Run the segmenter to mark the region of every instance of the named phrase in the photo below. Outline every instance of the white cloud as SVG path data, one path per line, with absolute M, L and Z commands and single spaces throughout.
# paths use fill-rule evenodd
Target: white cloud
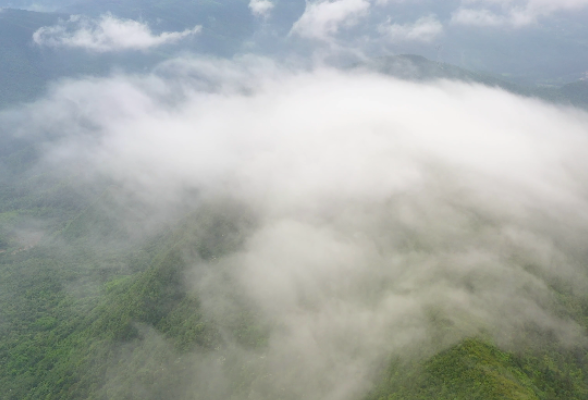
M 137 21 L 119 19 L 111 15 L 104 15 L 97 20 L 93 20 L 80 16 L 74 16 L 58 25 L 40 28 L 33 35 L 33 39 L 36 44 L 43 46 L 79 48 L 97 52 L 110 52 L 128 50 L 143 50 L 175 42 L 200 32 L 201 26 L 180 32 L 164 32 L 158 35 L 153 34 L 147 25 Z
M 256 16 L 267 17 L 271 11 L 274 7 L 274 4 L 269 0 L 251 0 L 249 4 L 249 8 L 250 8 L 252 13 Z
M 341 26 L 351 26 L 356 24 L 359 18 L 367 15 L 371 4 L 366 0 L 338 0 L 334 1 L 324 0 L 314 2 L 307 2 L 306 9 L 303 15 L 293 26 L 291 33 L 296 34 L 302 37 L 317 39 L 326 40 L 338 32 Z
M 463 0 L 460 8 L 453 13 L 451 21 L 456 24 L 476 26 L 501 26 L 522 27 L 530 25 L 536 22 L 541 18 L 560 11 L 571 11 L 580 9 L 588 6 L 588 0 L 474 0 Z
M 382 6 L 387 5 L 391 3 L 403 3 L 407 0 L 375 0 L 374 3 L 379 6 Z
M 508 22 L 506 17 L 498 15 L 488 10 L 484 9 L 479 10 L 475 9 L 458 9 L 452 16 L 452 22 L 458 24 L 480 26 L 497 26 L 506 24 Z
M 331 70 L 293 71 L 259 61 L 182 60 L 161 66 L 161 74 L 64 82 L 47 98 L 1 119 L 19 122 L 21 132 L 51 134 L 47 159 L 65 167 L 71 181 L 70 162 L 80 166 L 80 177 L 104 176 L 141 205 L 155 205 L 145 218 L 174 211 L 188 189 L 196 189 L 195 209 L 210 200 L 219 214 L 227 197 L 256 216 L 236 245 L 215 260 L 190 259 L 186 283 L 195 287 L 206 319 L 233 312 L 226 304 L 238 293 L 271 328 L 261 354 L 234 342 L 216 351 L 241 353 L 243 365 L 262 369 L 249 391 L 233 398 L 277 398 L 286 391 L 292 398 L 346 400 L 364 398 L 374 370 L 390 356 L 417 348 L 427 353 L 467 336 L 492 336 L 498 344 L 515 344 L 528 339 L 529 326 L 571 345 L 582 342 L 585 329 L 561 312 L 551 282 L 560 282 L 560 287 L 586 294 L 585 242 L 588 232 L 587 114 L 526 99 L 499 90 L 459 82 L 411 83 L 367 72 L 344 72 Z M 228 374 L 243 370 L 240 364 L 226 363 L 227 369 L 203 368 L 189 378 L 226 386 L 226 379 L 210 379 L 211 373 Z
M 416 41 L 427 42 L 431 41 L 443 32 L 443 25 L 433 16 L 429 16 L 418 19 L 415 23 L 402 25 L 400 24 L 392 24 L 388 23 L 380 26 L 379 31 L 392 41 Z

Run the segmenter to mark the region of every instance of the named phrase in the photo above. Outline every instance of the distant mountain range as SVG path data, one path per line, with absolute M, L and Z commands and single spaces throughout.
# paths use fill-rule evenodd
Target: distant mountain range
M 514 83 L 492 74 L 476 72 L 445 63 L 432 61 L 421 56 L 408 54 L 383 58 L 375 61 L 373 66 L 377 71 L 403 79 L 419 81 L 429 81 L 443 79 L 456 80 L 480 84 L 488 86 L 501 88 L 513 93 L 530 97 L 536 97 L 553 102 L 573 105 L 584 108 L 588 106 L 588 81 L 580 81 L 572 82 L 560 87 L 552 87 L 524 85 Z
M 51 81 L 85 75 L 102 76 L 109 74 L 113 68 L 121 68 L 127 71 L 147 71 L 159 62 L 185 49 L 174 45 L 152 52 L 125 52 L 113 54 L 93 54 L 78 50 L 42 48 L 33 43 L 32 34 L 41 27 L 53 25 L 70 16 L 66 14 L 34 12 L 21 10 L 4 9 L 0 14 L 0 108 L 17 103 L 29 101 L 41 95 Z M 253 30 L 250 20 L 244 16 L 250 14 L 240 9 L 245 6 L 243 2 L 235 0 L 231 6 L 214 2 L 195 2 L 192 8 L 181 10 L 167 3 L 165 13 L 159 13 L 158 2 L 152 1 L 146 3 L 138 1 L 120 3 L 120 10 L 125 17 L 157 21 L 154 30 L 183 29 L 196 21 L 203 25 L 203 34 L 185 45 L 187 51 L 224 56 L 234 54 Z M 588 81 L 571 82 L 561 87 L 528 86 L 512 83 L 500 76 L 472 71 L 450 64 L 432 61 L 421 56 L 408 54 L 379 58 L 368 66 L 378 71 L 404 79 L 421 81 L 441 79 L 459 80 L 501 88 L 520 95 L 536 97 L 553 102 L 588 108 Z M 77 11 L 96 15 L 101 13 L 106 5 L 91 1 L 79 3 Z
M 66 14 L 33 12 L 21 10 L 5 10 L 0 13 L 0 107 L 5 107 L 12 104 L 29 101 L 41 95 L 46 89 L 49 82 L 68 77 L 72 78 L 82 75 L 103 75 L 108 73 L 114 65 L 126 65 L 128 69 L 133 69 L 149 60 L 156 61 L 157 57 L 147 54 L 93 55 L 82 51 L 62 49 L 43 48 L 35 44 L 32 38 L 35 31 L 44 26 L 51 26 L 68 17 Z

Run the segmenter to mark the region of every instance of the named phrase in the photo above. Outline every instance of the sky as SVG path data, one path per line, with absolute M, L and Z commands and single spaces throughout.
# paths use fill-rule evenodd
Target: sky
M 154 35 L 146 24 L 131 20 L 122 20 L 107 14 L 95 21 L 91 19 L 78 16 L 73 16 L 59 25 L 39 28 L 33 35 L 33 42 L 39 46 L 78 48 L 93 52 L 117 52 L 127 50 L 145 50 L 155 48 L 163 45 L 177 42 L 189 36 L 198 34 L 201 30 L 201 26 L 197 26 L 192 29 L 179 32 L 165 32 Z
M 359 59 L 394 54 L 411 53 L 423 55 L 435 61 L 446 62 L 478 71 L 494 73 L 519 82 L 550 84 L 560 84 L 579 79 L 588 71 L 586 63 L 588 29 L 584 23 L 588 18 L 588 0 L 449 0 L 441 2 L 429 0 L 296 0 L 288 2 L 273 0 L 233 0 L 216 9 L 204 7 L 194 15 L 211 12 L 211 18 L 190 24 L 172 19 L 166 22 L 165 31 L 157 27 L 162 23 L 151 12 L 134 15 L 116 3 L 104 3 L 92 1 L 52 3 L 0 0 L 0 7 L 24 7 L 29 9 L 54 11 L 87 10 L 91 15 L 65 20 L 59 25 L 45 28 L 37 34 L 35 41 L 40 44 L 54 46 L 60 45 L 101 52 L 116 51 L 125 48 L 143 51 L 179 41 L 196 33 L 195 26 L 204 24 L 205 33 L 211 28 L 222 35 L 235 23 L 230 13 L 238 8 L 240 15 L 238 24 L 250 24 L 251 28 L 229 37 L 235 43 L 240 43 L 235 52 L 287 57 L 293 53 L 314 57 L 321 52 L 331 55 L 337 51 L 340 58 Z M 211 24 L 213 20 L 222 21 L 220 25 Z M 143 7 L 148 7 L 150 2 L 143 2 Z

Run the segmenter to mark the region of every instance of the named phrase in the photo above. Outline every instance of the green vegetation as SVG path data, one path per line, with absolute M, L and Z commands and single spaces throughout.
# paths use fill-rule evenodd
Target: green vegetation
M 182 254 L 190 251 L 205 263 L 240 246 L 240 229 L 246 229 L 250 221 L 226 210 L 221 213 L 213 207 L 204 207 L 160 235 L 136 242 L 125 236 L 126 232 L 113 215 L 112 187 L 90 188 L 81 193 L 73 178 L 65 182 L 50 175 L 37 175 L 25 172 L 35 161 L 35 157 L 22 157 L 18 154 L 34 153 L 32 143 L 5 142 L 14 152 L 5 151 L 0 161 L 12 167 L 4 178 L 0 209 L 1 245 L 0 258 L 0 385 L 3 389 L 1 399 L 150 399 L 185 398 L 179 381 L 187 382 L 191 359 L 181 357 L 197 352 L 204 355 L 220 347 L 228 334 L 244 346 L 255 349 L 265 343 L 266 333 L 247 309 L 236 306 L 234 313 L 224 320 L 211 321 L 203 316 L 197 294 L 183 283 L 185 264 Z
M 436 355 L 423 363 L 408 364 L 397 361 L 391 363 L 376 389 L 368 396 L 368 400 L 389 400 L 396 399 L 415 400 L 428 399 L 451 400 L 497 399 L 528 400 L 583 399 L 588 395 L 588 383 L 585 377 L 585 355 L 583 351 L 544 351 L 534 355 L 504 351 L 492 345 L 476 339 L 467 339 L 461 343 Z
M 179 375 L 171 366 L 186 369 L 186 365 L 179 365 L 176 361 L 182 354 L 197 349 L 206 353 L 222 344 L 218 323 L 226 323 L 223 328 L 238 338 L 240 343 L 254 347 L 264 342 L 262 330 L 251 329 L 255 325 L 244 309 L 234 321 L 210 321 L 203 318 L 197 296 L 190 295 L 182 283 L 184 264 L 180 255 L 183 250 L 177 232 L 166 238 L 157 238 L 152 244 L 128 254 L 120 254 L 109 259 L 101 258 L 80 247 L 67 253 L 40 245 L 28 250 L 12 249 L 1 255 L 0 286 L 2 311 L 0 353 L 0 383 L 10 394 L 6 399 L 69 398 L 113 398 L 107 391 L 113 390 L 110 375 L 123 358 L 126 364 L 124 382 L 117 386 L 117 398 L 164 398 L 171 394 Z M 128 382 L 142 382 L 150 396 L 127 393 L 133 387 Z M 210 257 L 218 255 L 215 251 L 223 251 L 222 244 L 215 249 L 206 248 Z M 162 367 L 169 371 L 163 375 Z
M 194 380 L 194 365 L 216 357 L 231 357 L 221 349 L 233 343 L 251 351 L 262 351 L 268 344 L 268 329 L 226 281 L 227 292 L 222 312 L 203 312 L 198 290 L 186 284 L 187 258 L 201 264 L 196 270 L 205 273 L 207 268 L 215 268 L 215 260 L 240 248 L 245 232 L 255 226 L 255 219 L 234 204 L 209 204 L 187 213 L 159 233 L 133 241 L 115 216 L 125 212 L 114 199 L 114 186 L 84 188 L 72 178 L 65 181 L 49 174 L 35 175 L 29 167 L 35 163 L 35 149 L 32 143 L 8 141 L 0 161 L 10 167 L 4 177 L 0 209 L 0 385 L 4 390 L 1 399 L 153 399 L 236 398 L 249 395 L 253 384 L 270 378 L 262 364 L 250 365 L 236 358 L 221 365 L 225 374 L 231 378 L 223 393 L 208 398 L 206 382 L 197 381 L 198 388 L 185 384 Z M 536 400 L 583 399 L 588 397 L 588 365 L 585 349 L 564 349 L 549 341 L 538 347 L 508 351 L 472 337 L 427 359 L 393 360 L 383 371 L 365 400 L 484 399 Z M 585 324 L 587 320 L 583 301 L 560 288 L 558 296 L 570 315 Z

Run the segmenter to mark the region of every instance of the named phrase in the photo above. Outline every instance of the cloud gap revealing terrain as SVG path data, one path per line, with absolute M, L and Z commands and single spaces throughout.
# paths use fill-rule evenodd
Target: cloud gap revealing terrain
M 121 64 L 105 73 L 62 75 L 28 103 L 12 103 L 0 112 L 0 333 L 0 386 L 9 388 L 7 399 L 43 398 L 54 399 L 580 399 L 588 397 L 588 246 L 588 116 L 581 99 L 584 81 L 575 82 L 573 98 L 565 87 L 525 86 L 413 55 L 397 55 L 411 42 L 439 51 L 439 38 L 457 35 L 458 29 L 532 29 L 560 13 L 585 10 L 586 1 L 455 1 L 439 7 L 423 2 L 346 0 L 308 2 L 280 33 L 274 18 L 286 20 L 283 1 L 236 1 L 256 24 L 251 40 L 228 58 L 182 47 L 183 40 L 207 40 L 213 36 L 209 18 L 175 26 L 122 12 L 62 18 L 30 30 L 30 51 L 81 54 L 80 59 L 113 60 Z M 388 53 L 370 53 L 379 40 L 400 44 Z M 381 21 L 375 10 L 388 10 L 405 7 L 398 20 L 391 14 Z M 126 51 L 144 58 L 125 69 Z M 274 50 L 253 51 L 265 45 Z

